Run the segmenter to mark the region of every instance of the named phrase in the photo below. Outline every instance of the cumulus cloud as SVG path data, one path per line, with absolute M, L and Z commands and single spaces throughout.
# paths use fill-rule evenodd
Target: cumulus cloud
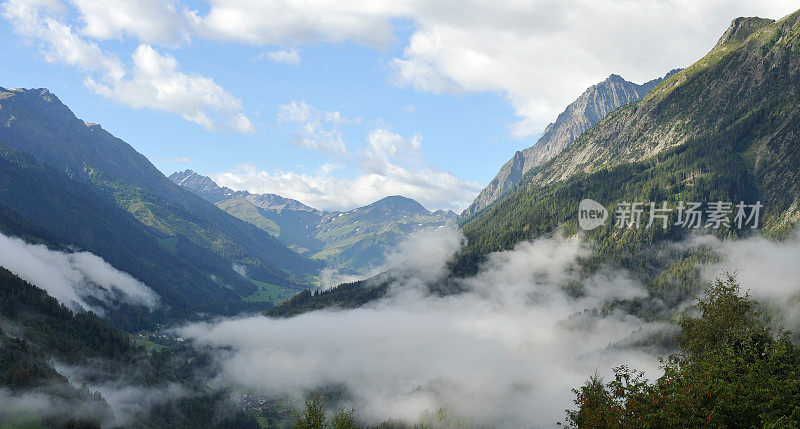
M 290 142 L 295 146 L 332 154 L 345 155 L 349 152 L 342 137 L 341 126 L 346 125 L 360 124 L 360 119 L 349 119 L 345 117 L 338 111 L 321 111 L 303 101 L 292 100 L 291 102 L 280 106 L 276 119 L 279 124 L 291 124 L 297 127 Z
M 382 1 L 364 2 L 350 0 L 340 1 L 317 1 L 312 3 L 271 1 L 255 2 L 244 0 L 212 0 L 210 9 L 207 15 L 198 17 L 198 29 L 201 36 L 219 40 L 236 41 L 252 44 L 278 45 L 289 42 L 311 43 L 320 41 L 325 42 L 339 42 L 351 40 L 370 46 L 379 47 L 384 46 L 395 37 L 391 19 L 402 16 L 404 11 L 408 10 L 406 5 L 413 2 Z
M 419 152 L 421 136 L 406 138 L 386 128 L 377 128 L 370 132 L 366 145 L 360 148 L 355 155 L 353 169 L 358 173 L 353 177 L 342 177 L 334 175 L 335 167 L 327 163 L 311 174 L 279 171 L 272 172 L 259 170 L 249 163 L 242 164 L 232 171 L 212 175 L 213 179 L 222 186 L 258 193 L 273 193 L 298 200 L 322 210 L 347 210 L 368 204 L 389 195 L 402 195 L 417 200 L 429 209 L 451 209 L 460 211 L 470 203 L 482 188 L 479 184 L 461 180 L 450 173 L 439 170 L 423 161 Z M 285 116 L 300 121 L 313 116 L 302 103 L 286 105 Z
M 581 283 L 584 291 L 578 295 L 565 292 L 566 287 L 580 280 L 574 268 L 575 262 L 590 252 L 576 240 L 548 239 L 518 245 L 514 250 L 493 254 L 476 277 L 464 280 L 465 294 L 444 297 L 427 294 L 423 285 L 443 272 L 445 265 L 464 240 L 458 231 L 448 230 L 427 236 L 415 235 L 397 251 L 396 260 L 409 267 L 408 276 L 392 285 L 389 297 L 358 309 L 317 311 L 286 319 L 253 317 L 190 325 L 179 330 L 199 343 L 227 350 L 218 354 L 223 372 L 218 381 L 265 393 L 299 392 L 331 386 L 345 387 L 360 415 L 372 423 L 399 417 L 413 421 L 426 411 L 447 407 L 449 414 L 492 427 L 548 427 L 563 418 L 563 410 L 571 405 L 571 388 L 580 385 L 592 372 L 627 363 L 655 374 L 658 363 L 655 357 L 641 351 L 610 346 L 644 327 L 654 328 L 630 314 L 593 312 L 611 300 L 647 297 L 643 287 L 623 272 L 595 276 Z
M 129 303 L 154 308 L 158 302 L 158 295 L 145 285 L 126 273 L 116 269 L 101 258 L 89 252 L 74 252 L 70 253 L 50 250 L 46 246 L 30 244 L 21 239 L 10 237 L 0 234 L 0 266 L 4 267 L 26 281 L 42 289 L 67 307 L 73 308 L 77 306 L 85 310 L 91 310 L 103 314 L 103 309 L 86 301 L 89 297 L 107 303 L 113 300 L 122 300 Z
M 241 101 L 226 91 L 212 79 L 195 73 L 187 74 L 180 71 L 178 61 L 170 55 L 161 53 L 149 44 L 140 44 L 132 54 L 132 63 L 129 69 L 118 57 L 101 49 L 97 43 L 75 32 L 72 26 L 64 21 L 66 7 L 58 1 L 10 0 L 3 5 L 3 16 L 11 22 L 16 33 L 38 45 L 47 61 L 75 67 L 85 73 L 85 85 L 96 93 L 135 108 L 144 108 L 175 113 L 210 130 L 220 127 L 237 132 L 249 133 L 255 131 L 252 123 L 242 112 Z M 125 17 L 123 12 L 115 9 L 118 3 L 100 5 L 100 16 L 82 14 L 87 26 L 83 31 L 101 39 L 116 32 L 127 33 L 131 31 L 138 34 L 137 28 L 150 26 L 149 15 L 161 16 L 157 10 L 149 9 L 144 16 L 137 15 Z M 115 20 L 105 21 L 104 14 L 116 16 Z M 79 1 L 79 5 L 91 9 L 87 4 Z M 119 24 L 128 22 L 131 26 Z

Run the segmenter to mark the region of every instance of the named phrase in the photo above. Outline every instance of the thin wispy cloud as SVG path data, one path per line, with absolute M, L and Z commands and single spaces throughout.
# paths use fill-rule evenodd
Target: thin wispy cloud
M 297 49 L 287 49 L 285 50 L 271 51 L 261 54 L 265 57 L 274 62 L 279 63 L 283 63 L 291 65 L 297 65 L 301 62 L 301 57 Z
M 279 124 L 287 124 L 295 126 L 292 138 L 289 142 L 298 147 L 309 149 L 325 153 L 341 155 L 346 155 L 348 151 L 342 133 L 342 126 L 360 124 L 360 119 L 349 119 L 345 117 L 338 111 L 321 111 L 303 101 L 292 100 L 289 104 L 280 105 L 276 119 Z

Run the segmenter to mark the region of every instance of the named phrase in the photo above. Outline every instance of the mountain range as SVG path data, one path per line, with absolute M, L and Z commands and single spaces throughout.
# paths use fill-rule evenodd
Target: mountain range
M 407 235 L 414 232 L 439 228 L 455 221 L 455 212 L 441 210 L 430 212 L 415 200 L 400 196 L 389 196 L 371 204 L 346 211 L 323 211 L 315 209 L 298 201 L 273 194 L 252 194 L 246 191 L 234 191 L 226 187 L 220 187 L 209 177 L 201 175 L 191 170 L 171 174 L 170 179 L 180 186 L 188 189 L 234 216 L 254 225 L 275 237 L 289 248 L 312 259 L 325 261 L 326 265 L 344 273 L 357 274 L 369 273 L 384 266 L 386 254 Z
M 59 248 L 76 248 L 92 252 L 144 282 L 164 298 L 175 314 L 192 309 L 216 312 L 241 311 L 241 297 L 257 292 L 257 283 L 299 290 L 310 284 L 322 267 L 321 263 L 299 255 L 262 230 L 219 209 L 212 204 L 173 183 L 128 144 L 105 131 L 100 125 L 87 123 L 79 119 L 53 94 L 45 89 L 0 89 L 0 161 L 4 166 L 0 171 L 2 217 L 0 227 L 6 234 L 21 236 Z

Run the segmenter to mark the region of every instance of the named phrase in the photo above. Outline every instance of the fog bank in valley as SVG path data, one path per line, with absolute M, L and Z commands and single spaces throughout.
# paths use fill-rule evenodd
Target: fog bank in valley
M 462 281 L 467 292 L 450 296 L 431 296 L 426 285 L 445 274 L 447 261 L 465 244 L 462 234 L 453 228 L 413 235 L 389 256 L 399 277 L 386 298 L 358 309 L 317 311 L 286 319 L 251 317 L 188 325 L 178 331 L 201 344 L 226 349 L 218 353 L 223 369 L 219 382 L 268 393 L 300 392 L 332 386 L 346 387 L 360 416 L 373 423 L 398 417 L 413 421 L 424 412 L 446 407 L 451 415 L 496 427 L 550 426 L 563 418 L 563 410 L 571 405 L 571 388 L 580 385 L 592 372 L 627 363 L 656 375 L 658 364 L 656 357 L 640 351 L 608 347 L 648 324 L 636 317 L 616 310 L 608 313 L 594 311 L 613 299 L 649 299 L 642 285 L 624 272 L 607 270 L 582 281 L 574 268 L 578 259 L 590 253 L 578 239 L 544 239 L 519 245 L 510 251 L 492 254 L 477 276 Z M 566 293 L 567 287 L 579 281 L 583 293 Z

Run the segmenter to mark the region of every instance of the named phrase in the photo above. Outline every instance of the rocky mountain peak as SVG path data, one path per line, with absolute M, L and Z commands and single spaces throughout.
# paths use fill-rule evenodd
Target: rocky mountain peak
M 247 197 L 251 194 L 246 191 L 235 191 L 227 187 L 219 187 L 210 177 L 201 175 L 189 169 L 183 171 L 177 172 L 169 176 L 170 180 L 182 187 L 190 190 L 204 199 L 212 203 L 217 203 L 217 202 L 233 198 L 243 198 Z
M 756 31 L 766 26 L 775 22 L 774 20 L 765 18 L 753 17 L 738 17 L 733 20 L 728 28 L 716 44 L 715 49 L 729 43 L 740 43 Z
M 589 88 L 560 114 L 554 123 L 549 124 L 538 141 L 532 146 L 516 153 L 507 163 L 503 165 L 497 175 L 465 211 L 461 216 L 468 217 L 473 216 L 492 204 L 516 185 L 528 171 L 554 157 L 585 131 L 600 121 L 607 115 L 623 105 L 641 100 L 651 89 L 681 69 L 674 69 L 663 77 L 652 80 L 640 85 L 626 80 L 619 75 L 613 73 L 605 80 Z

